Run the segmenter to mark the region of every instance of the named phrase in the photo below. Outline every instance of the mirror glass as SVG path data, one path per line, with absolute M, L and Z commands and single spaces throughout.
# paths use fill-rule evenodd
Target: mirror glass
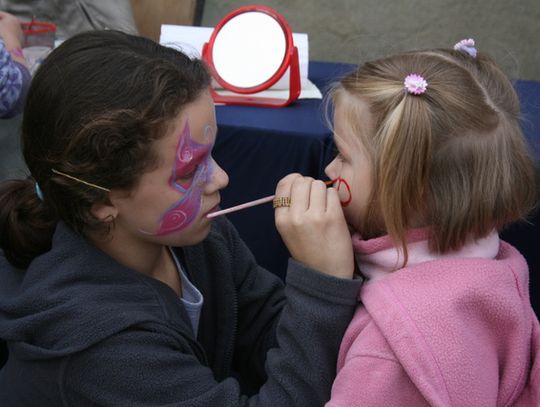
M 287 40 L 284 29 L 276 19 L 266 13 L 256 12 L 246 12 L 233 17 L 222 26 L 215 38 L 212 51 L 212 56 L 214 68 L 220 77 L 229 84 L 241 88 L 251 88 L 262 84 L 272 78 L 280 68 L 286 56 Z

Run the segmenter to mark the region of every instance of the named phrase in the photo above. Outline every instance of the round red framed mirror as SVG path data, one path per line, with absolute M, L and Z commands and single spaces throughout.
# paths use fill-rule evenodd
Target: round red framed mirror
M 215 28 L 208 42 L 203 46 L 203 58 L 207 63 L 218 86 L 228 92 L 222 93 L 212 86 L 211 90 L 215 103 L 272 106 L 276 107 L 285 106 L 297 99 L 300 93 L 301 85 L 298 55 L 298 50 L 294 45 L 292 32 L 284 17 L 273 9 L 263 6 L 254 5 L 241 7 L 226 15 Z M 288 73 L 289 78 L 288 95 L 286 99 L 257 94 L 270 88 Z

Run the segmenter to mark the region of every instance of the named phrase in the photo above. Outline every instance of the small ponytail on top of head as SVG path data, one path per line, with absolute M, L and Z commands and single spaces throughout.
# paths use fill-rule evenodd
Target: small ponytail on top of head
M 50 212 L 46 204 L 37 194 L 35 181 L 31 177 L 24 180 L 11 180 L 0 183 L 0 247 L 8 261 L 14 266 L 25 270 L 34 258 L 50 249 L 52 238 L 56 223 L 55 217 Z
M 427 95 L 425 86 L 421 91 L 411 92 L 405 83 L 405 88 L 398 104 L 392 109 L 388 111 L 375 137 L 379 146 L 376 161 L 379 184 L 378 199 L 381 213 L 388 233 L 402 245 L 405 263 L 407 262 L 406 239 L 406 232 L 410 225 L 410 220 L 416 214 L 425 210 L 426 194 L 429 177 L 432 148 L 432 138 L 429 105 L 426 100 Z

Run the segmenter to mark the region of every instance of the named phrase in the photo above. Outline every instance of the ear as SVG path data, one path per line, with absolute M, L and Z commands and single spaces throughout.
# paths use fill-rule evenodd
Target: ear
M 118 214 L 118 210 L 114 204 L 113 204 L 108 197 L 104 202 L 96 203 L 91 207 L 90 211 L 95 218 L 103 222 L 109 222 L 115 219 Z

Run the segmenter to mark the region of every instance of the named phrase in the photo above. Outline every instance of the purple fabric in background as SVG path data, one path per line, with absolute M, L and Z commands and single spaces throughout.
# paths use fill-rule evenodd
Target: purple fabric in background
M 19 63 L 13 60 L 3 41 L 0 40 L 0 118 L 8 118 L 16 115 L 22 113 L 24 102 L 31 78 L 30 74 L 27 68 Z

